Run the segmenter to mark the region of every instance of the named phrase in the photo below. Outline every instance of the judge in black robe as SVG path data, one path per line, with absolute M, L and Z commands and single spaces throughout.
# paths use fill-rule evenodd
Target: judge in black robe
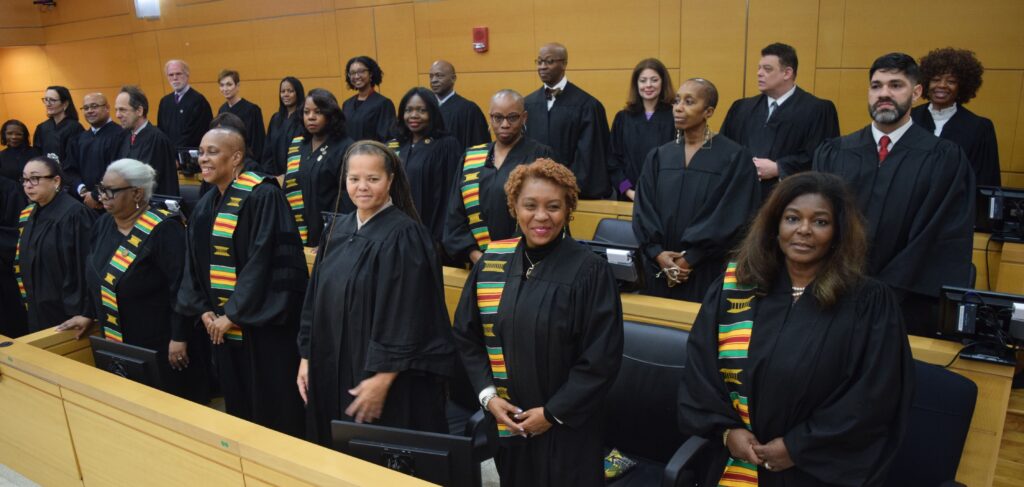
M 683 146 L 673 142 L 664 145 L 650 153 L 641 173 L 633 210 L 633 228 L 645 257 L 644 262 L 646 294 L 699 303 L 712 282 L 723 272 L 726 257 L 739 238 L 760 202 L 760 190 L 748 150 L 720 134 L 714 136 L 696 152 L 687 167 Z M 685 252 L 684 258 L 692 270 L 685 282 L 669 287 L 664 275 L 655 277 L 662 270 L 656 259 L 664 251 Z
M 439 99 L 440 107 L 445 123 L 446 130 L 459 141 L 462 150 L 480 144 L 489 143 L 491 139 L 486 118 L 477 104 L 452 91 L 448 96 Z
M 33 134 L 32 145 L 37 148 L 45 155 L 54 159 L 63 164 L 66 161 L 70 143 L 74 137 L 83 132 L 83 126 L 78 122 L 77 113 L 74 117 L 68 116 L 64 117 L 59 123 L 55 123 L 53 118 L 49 118 L 37 126 Z
M 552 149 L 531 139 L 520 137 L 507 155 L 500 168 L 494 166 L 494 155 L 495 141 L 487 145 L 487 158 L 479 176 L 479 204 L 481 218 L 488 226 L 491 241 L 510 238 L 516 235 L 517 229 L 516 223 L 509 213 L 504 187 L 512 171 L 519 165 L 531 163 L 540 158 L 554 158 L 555 154 Z M 462 173 L 461 168 L 456 173 L 451 195 L 448 202 L 448 212 L 445 226 L 444 247 L 449 256 L 463 258 L 475 250 L 481 250 L 470 229 L 470 224 L 461 191 Z
M 303 217 L 308 226 L 307 246 L 317 246 L 323 233 L 324 223 L 322 212 L 346 214 L 353 212 L 356 208 L 339 184 L 343 184 L 340 180 L 342 162 L 346 151 L 354 142 L 342 132 L 341 136 L 326 141 L 314 150 L 311 143 L 312 137 L 306 137 L 300 148 L 300 167 L 297 177 L 302 192 L 304 207 L 302 211 Z M 289 192 L 294 190 L 290 188 L 285 189 Z
M 85 314 L 90 305 L 84 276 L 87 256 L 90 249 L 89 239 L 94 218 L 94 213 L 64 191 L 58 191 L 62 180 L 58 177 L 43 180 L 36 186 L 27 191 L 30 201 L 36 203 L 36 208 L 25 224 L 21 235 L 19 264 L 27 296 L 28 332 L 34 332 L 61 324 L 73 316 Z M 27 173 L 41 176 L 59 174 L 57 166 L 31 160 L 25 169 Z
M 15 252 L 18 240 L 18 229 L 19 215 L 27 204 L 24 192 L 18 183 L 0 176 L 0 309 L 4 309 L 4 317 L 0 322 L 0 335 L 15 338 L 27 333 L 27 326 L 25 310 L 18 288 L 14 271 L 14 262 Z
M 870 246 L 867 273 L 893 287 L 904 311 L 907 330 L 913 334 L 930 334 L 938 321 L 938 297 L 942 285 L 969 286 L 975 198 L 974 174 L 964 153 L 955 143 L 936 137 L 920 126 L 907 119 L 904 132 L 881 164 L 875 139 L 870 126 L 846 136 L 828 141 L 817 150 L 814 160 L 814 170 L 838 175 L 848 182 L 866 219 Z
M 142 161 L 157 170 L 155 194 L 174 196 L 180 195 L 177 167 L 176 154 L 167 136 L 146 121 L 133 138 L 131 132 L 127 133 L 122 139 L 116 159 L 127 158 Z
M 178 95 L 174 92 L 165 95 L 160 101 L 157 119 L 157 127 L 167 136 L 175 150 L 183 148 L 197 148 L 213 117 L 211 106 L 203 95 L 190 86 L 186 86 L 180 100 L 176 100 Z
M 99 201 L 95 186 L 101 181 L 106 169 L 116 158 L 126 132 L 120 125 L 107 118 L 106 122 L 98 127 L 94 127 L 81 133 L 72 140 L 69 146 L 67 160 L 62 163 L 72 193 L 81 196 L 87 192 L 98 206 Z
M 955 142 L 963 149 L 972 167 L 977 186 L 1001 186 L 1001 178 L 997 140 L 993 124 L 990 119 L 975 114 L 962 105 L 956 104 L 956 112 L 945 123 L 937 137 Z M 927 131 L 934 133 L 936 125 L 928 104 L 913 108 L 912 113 L 913 121 Z
M 298 343 L 302 358 L 308 360 L 308 392 L 307 411 L 309 439 L 326 446 L 331 446 L 330 422 L 335 419 L 355 421 L 346 411 L 356 399 L 349 391 L 380 373 L 398 373 L 386 392 L 381 416 L 370 421 L 385 426 L 441 433 L 449 432 L 445 412 L 445 378 L 453 373 L 455 351 L 445 304 L 441 269 L 431 237 L 424 227 L 394 205 L 382 208 L 358 229 L 356 212 L 339 217 L 329 226 L 321 243 L 306 297 Z
M 280 81 L 279 109 L 272 116 L 268 126 L 266 139 L 260 161 L 264 173 L 277 176 L 285 174 L 287 167 L 287 153 L 294 137 L 303 135 L 303 107 L 306 97 L 304 87 L 299 79 L 292 77 L 286 77 Z
M 261 157 L 263 153 L 266 136 L 262 111 L 260 107 L 243 98 L 233 105 L 230 105 L 226 102 L 221 105 L 218 111 L 218 115 L 225 113 L 231 113 L 237 116 L 242 120 L 246 127 L 246 137 L 247 147 L 252 155 L 256 157 Z
M 28 127 L 18 120 L 8 120 L 0 129 L 0 143 L 6 147 L 0 153 L 0 176 L 16 183 L 22 175 L 22 169 L 30 158 L 41 155 L 39 149 L 30 145 Z M 10 130 L 12 137 L 7 137 Z M 17 192 L 21 192 L 19 187 Z
M 766 198 L 780 179 L 810 169 L 815 149 L 825 140 L 839 136 L 838 114 L 832 101 L 817 98 L 794 84 L 792 94 L 768 116 L 769 97 L 765 93 L 733 102 L 720 129 L 722 134 L 747 148 L 753 157 L 768 159 L 777 163 L 778 177 L 761 179 L 761 198 Z
M 359 100 L 359 95 L 355 95 L 344 101 L 342 108 L 346 119 L 346 130 L 356 140 L 375 140 L 383 142 L 390 138 L 396 121 L 394 103 L 390 100 L 375 91 L 364 100 Z
M 243 340 L 228 340 L 212 345 L 227 413 L 294 436 L 301 436 L 303 429 L 301 400 L 294 387 L 299 358 L 295 342 L 308 272 L 300 240 L 283 193 L 272 178 L 254 187 L 238 212 L 232 252 L 237 277 L 234 291 L 216 320 L 225 319 L 243 330 Z M 184 316 L 194 319 L 218 309 L 210 278 L 212 229 L 217 213 L 227 210 L 227 204 L 216 181 L 211 181 L 214 188 L 201 198 L 192 213 L 187 230 L 187 250 L 181 286 L 174 309 Z M 245 149 L 242 133 L 226 126 L 211 131 L 202 141 L 218 145 L 221 151 L 200 160 L 213 168 L 212 177 L 220 177 L 218 170 L 226 165 L 231 168 L 228 184 L 240 173 Z
M 633 201 L 626 196 L 627 191 L 636 189 L 644 162 L 651 151 L 673 140 L 676 134 L 671 105 L 660 102 L 649 118 L 641 106 L 634 110 L 622 110 L 617 113 L 612 125 L 608 163 L 611 181 L 622 201 Z
M 517 434 L 499 439 L 495 458 L 502 486 L 604 485 L 603 400 L 617 375 L 622 358 L 623 336 L 621 304 L 616 282 L 607 262 L 571 238 L 558 235 L 553 242 L 541 247 L 527 248 L 525 239 L 519 241 L 504 267 L 504 286 L 493 322 L 493 333 L 499 338 L 508 377 L 508 402 L 524 411 L 542 407 L 544 416 L 552 426 L 541 434 L 526 438 Z M 477 262 L 465 283 L 455 316 L 454 330 L 462 359 L 475 392 L 482 392 L 495 385 L 478 298 L 478 283 L 495 279 L 483 269 L 496 255 L 489 252 Z M 527 279 L 528 262 L 536 264 Z M 523 255 L 529 251 L 530 261 Z

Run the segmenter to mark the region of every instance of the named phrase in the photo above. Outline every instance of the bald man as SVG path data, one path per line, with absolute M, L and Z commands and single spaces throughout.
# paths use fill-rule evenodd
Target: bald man
M 213 117 L 210 104 L 203 95 L 189 85 L 190 73 L 188 64 L 181 60 L 169 60 L 165 65 L 165 74 L 173 91 L 162 98 L 159 104 L 157 118 L 157 127 L 170 139 L 172 146 L 177 150 L 183 148 L 197 148 Z
M 468 147 L 491 142 L 487 121 L 480 107 L 475 103 L 457 94 L 454 88 L 457 77 L 454 66 L 446 60 L 438 60 L 432 64 L 429 74 L 431 89 L 437 97 L 447 131 L 459 141 L 463 150 Z
M 301 307 L 306 286 L 307 272 L 301 241 L 284 194 L 273 178 L 264 178 L 244 170 L 245 138 L 236 127 L 224 125 L 207 131 L 201 142 L 199 163 L 203 180 L 213 187 L 197 203 L 188 224 L 186 263 L 174 310 L 190 321 L 202 322 L 211 343 L 227 413 L 294 436 L 301 436 L 304 429 L 302 404 L 295 385 L 300 360 L 296 343 Z
M 95 185 L 101 181 L 108 165 L 116 159 L 125 130 L 111 119 L 109 102 L 102 93 L 92 93 L 85 96 L 81 107 L 90 129 L 80 133 L 69 142 L 67 158 L 62 164 L 73 194 L 77 195 L 88 207 L 101 212 L 103 208 L 99 201 Z
M 530 122 L 525 128 L 526 136 L 552 148 L 556 154 L 555 160 L 569 167 L 575 175 L 581 191 L 581 198 L 598 199 L 610 195 L 611 187 L 606 160 L 609 143 L 609 129 L 605 109 L 598 100 L 568 80 L 565 75 L 569 57 L 566 47 L 557 43 L 549 43 L 541 47 L 536 62 L 538 75 L 544 85 L 526 97 L 526 110 L 531 113 Z

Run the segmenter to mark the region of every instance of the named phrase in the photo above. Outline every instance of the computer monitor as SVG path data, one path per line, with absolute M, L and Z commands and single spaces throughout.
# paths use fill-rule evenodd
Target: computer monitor
M 472 439 L 468 437 L 403 429 L 369 424 L 360 424 L 346 421 L 334 420 L 331 425 L 333 448 L 338 451 L 435 484 L 454 487 L 479 487 L 481 483 L 480 464 L 474 460 Z
M 1024 307 L 1024 296 L 1004 293 L 948 286 L 943 286 L 940 295 L 940 320 L 937 335 L 942 338 L 962 341 L 971 345 L 959 355 L 964 358 L 1011 365 L 1015 363 L 1014 352 L 1015 343 L 1024 340 L 1024 329 L 1014 322 L 1015 303 L 1018 308 Z
M 199 172 L 199 165 L 198 161 L 199 157 L 199 148 L 182 147 L 177 149 L 176 151 L 178 166 L 183 175 L 187 176 L 191 176 Z
M 90 336 L 94 362 L 98 368 L 157 389 L 163 389 L 163 381 L 158 363 L 157 351 L 105 339 L 98 336 Z
M 150 207 L 156 209 L 168 210 L 171 214 L 171 217 L 178 218 L 182 217 L 183 205 L 182 203 L 183 199 L 181 196 L 176 196 L 153 194 L 150 200 Z
M 610 243 L 587 240 L 578 241 L 588 247 L 598 255 L 606 259 L 611 267 L 614 275 L 622 291 L 630 291 L 642 289 L 644 283 L 643 273 L 641 268 L 642 262 L 637 248 Z
M 1024 189 L 1009 188 L 986 186 L 977 186 L 976 205 L 975 231 L 993 234 L 993 238 L 998 240 L 1024 242 Z

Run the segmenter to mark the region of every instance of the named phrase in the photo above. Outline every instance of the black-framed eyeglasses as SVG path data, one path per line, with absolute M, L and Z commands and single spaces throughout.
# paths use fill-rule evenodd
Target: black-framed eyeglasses
M 369 73 L 369 69 L 360 69 L 358 70 L 354 70 L 347 72 L 350 77 Z
M 565 59 L 557 58 L 548 59 L 536 58 L 535 62 L 537 66 L 550 66 L 556 63 L 565 61 Z
M 61 102 L 61 101 L 62 100 L 53 98 L 44 97 L 40 99 L 44 105 L 52 105 L 57 104 Z
M 20 184 L 25 185 L 27 182 L 30 187 L 34 187 L 38 185 L 42 179 L 52 179 L 56 177 L 56 175 L 47 175 L 45 176 L 30 176 L 27 178 L 23 177 L 18 180 Z
M 116 195 L 122 191 L 135 188 L 132 186 L 127 186 L 119 188 L 113 188 L 107 187 L 99 183 L 96 187 L 97 192 L 99 197 L 105 199 L 113 199 Z
M 511 124 L 515 124 L 522 118 L 522 114 L 518 113 L 511 113 L 507 115 L 492 113 L 490 117 L 493 123 L 498 126 L 502 125 L 506 121 Z
M 88 111 L 97 109 L 102 107 L 106 107 L 108 105 L 104 104 L 92 104 L 88 105 L 83 105 L 81 108 L 82 111 Z

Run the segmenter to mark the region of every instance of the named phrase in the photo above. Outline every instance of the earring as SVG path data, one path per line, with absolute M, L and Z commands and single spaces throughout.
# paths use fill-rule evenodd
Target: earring
M 676 143 L 679 145 L 683 145 L 683 131 L 677 128 L 676 133 Z
M 137 200 L 136 202 L 135 207 L 136 210 L 140 209 L 140 204 Z

